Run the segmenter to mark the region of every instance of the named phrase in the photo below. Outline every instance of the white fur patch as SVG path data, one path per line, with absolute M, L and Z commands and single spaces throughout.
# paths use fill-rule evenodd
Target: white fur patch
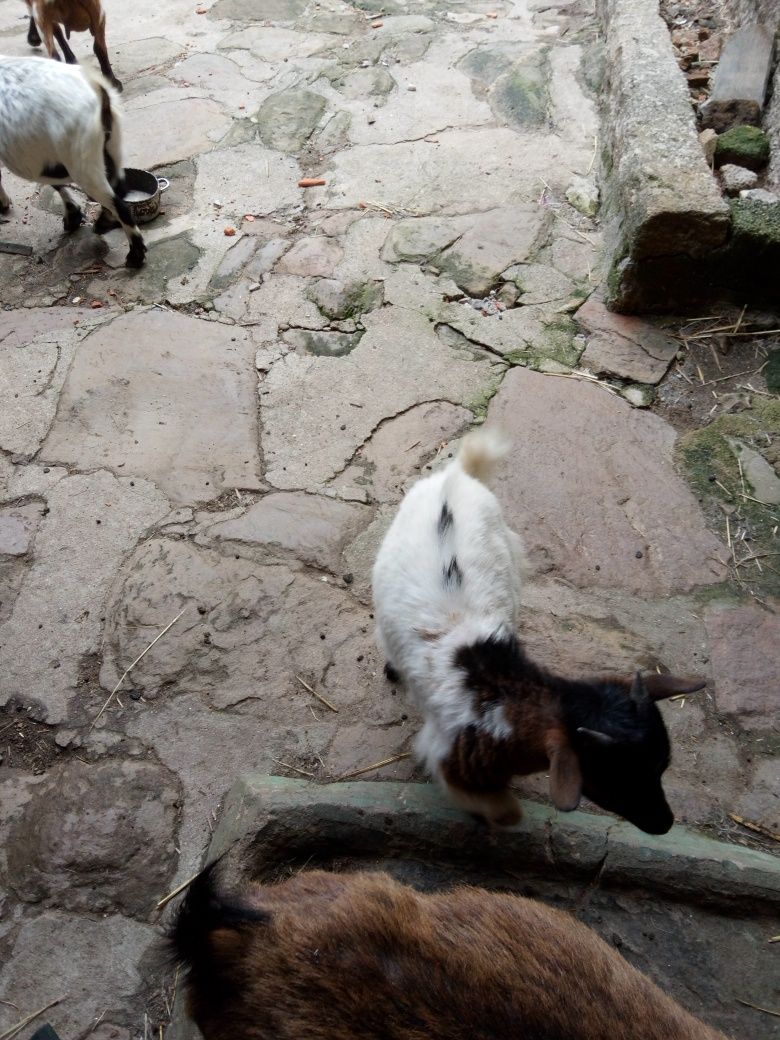
M 393 667 L 399 671 L 426 721 L 416 740 L 417 755 L 434 775 L 441 761 L 448 756 L 459 733 L 468 725 L 477 725 L 496 739 L 505 739 L 513 732 L 502 707 L 497 705 L 480 717 L 475 709 L 473 692 L 466 687 L 464 671 L 454 665 L 458 650 L 494 635 L 514 631 L 522 580 L 522 551 L 519 537 L 506 526 L 498 500 L 486 486 L 467 474 L 457 459 L 447 467 L 418 482 L 405 496 L 380 548 L 373 572 L 373 593 L 379 641 Z M 445 572 L 456 559 L 460 580 L 445 580 Z M 441 519 L 445 503 L 452 519 L 442 526 Z

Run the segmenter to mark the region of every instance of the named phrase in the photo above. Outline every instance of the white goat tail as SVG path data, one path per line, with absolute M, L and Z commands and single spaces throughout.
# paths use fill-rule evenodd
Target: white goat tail
M 497 465 L 506 455 L 510 446 L 509 438 L 497 428 L 483 428 L 468 434 L 462 441 L 457 460 L 464 472 L 488 486 Z

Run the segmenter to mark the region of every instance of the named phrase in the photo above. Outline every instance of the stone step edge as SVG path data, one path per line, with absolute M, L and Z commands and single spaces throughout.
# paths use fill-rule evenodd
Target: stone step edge
M 662 837 L 647 835 L 626 822 L 583 812 L 561 813 L 539 803 L 524 802 L 524 820 L 515 831 L 493 832 L 452 805 L 435 784 L 357 781 L 322 784 L 253 772 L 241 775 L 227 795 L 206 858 L 210 862 L 242 838 L 252 840 L 260 862 L 264 845 L 288 848 L 312 838 L 336 852 L 355 849 L 357 856 L 391 856 L 409 852 L 422 861 L 471 863 L 489 869 L 536 872 L 554 869 L 558 874 L 589 875 L 605 888 L 640 888 L 665 893 L 680 901 L 760 912 L 780 908 L 780 857 L 750 848 L 719 841 L 679 825 Z

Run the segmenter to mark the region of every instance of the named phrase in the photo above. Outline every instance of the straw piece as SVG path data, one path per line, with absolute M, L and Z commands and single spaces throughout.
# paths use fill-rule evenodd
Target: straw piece
M 764 1013 L 780 1018 L 780 1011 L 777 1011 L 765 1008 L 749 1001 L 739 998 L 735 998 L 737 1002 L 745 1006 Z
M 152 641 L 127 668 L 118 681 L 92 723 L 90 730 L 91 732 L 117 692 L 124 680 L 130 672 L 141 660 L 148 652 L 173 626 L 188 608 L 184 607 L 179 613 Z
M 728 813 L 729 817 L 735 822 L 748 829 L 763 836 L 773 839 L 775 841 L 780 842 L 780 834 L 777 833 L 762 825 L 746 819 L 734 813 Z
M 314 688 L 298 675 L 294 676 L 298 682 L 309 692 L 332 711 L 338 713 L 339 709 L 323 696 L 317 692 Z
M 383 767 L 404 759 L 410 757 L 411 752 L 405 752 L 384 759 L 380 761 L 347 773 L 334 778 L 335 781 L 340 781 L 352 778 Z
M 67 995 L 64 995 L 51 1001 L 36 1011 L 32 1013 L 11 1027 L 0 1034 L 0 1040 L 7 1040 L 44 1012 L 64 1000 Z
M 183 882 L 175 889 L 159 901 L 155 906 L 155 910 L 160 910 L 169 902 L 188 887 L 196 880 L 200 873 L 200 871 Z
M 315 774 L 309 771 L 304 770 L 282 760 L 278 759 L 273 756 L 269 756 L 271 760 L 284 767 L 309 778 L 315 778 Z

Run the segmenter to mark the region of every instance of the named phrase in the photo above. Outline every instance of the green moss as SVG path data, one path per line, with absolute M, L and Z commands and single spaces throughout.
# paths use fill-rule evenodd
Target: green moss
M 465 403 L 464 406 L 474 414 L 475 418 L 484 420 L 487 416 L 488 409 L 490 402 L 499 390 L 506 369 L 499 374 L 495 374 L 491 376 L 487 387 L 471 401 Z
M 753 554 L 777 551 L 777 543 L 772 532 L 777 524 L 780 507 L 762 504 L 752 500 L 749 487 L 745 492 L 737 460 L 725 437 L 735 437 L 765 454 L 770 444 L 780 443 L 780 401 L 766 399 L 756 403 L 751 410 L 722 416 L 706 427 L 683 436 L 676 446 L 677 460 L 686 477 L 702 503 L 709 521 L 720 537 L 724 537 L 725 518 L 721 505 L 735 509 L 730 519 L 732 533 L 739 525 L 746 526 L 752 541 L 748 543 Z M 780 572 L 771 558 L 763 562 L 763 571 L 740 569 L 740 577 L 776 594 L 780 591 Z
M 544 336 L 533 343 L 506 353 L 504 357 L 511 364 L 538 369 L 544 360 L 552 360 L 570 368 L 576 367 L 583 349 L 575 344 L 577 326 L 571 318 L 562 316 L 544 324 Z
M 759 170 L 766 166 L 769 159 L 770 151 L 769 139 L 761 129 L 753 126 L 737 126 L 718 136 L 715 149 L 715 162 L 716 166 L 732 163 L 754 170 Z
M 494 111 L 511 125 L 518 129 L 537 128 L 547 125 L 550 100 L 548 87 L 549 73 L 549 65 L 546 54 L 541 54 L 525 63 L 517 65 L 502 75 L 496 80 L 490 95 L 490 104 Z
M 770 353 L 768 360 L 764 369 L 764 374 L 769 392 L 775 394 L 780 394 L 780 349 L 776 349 Z
M 767 204 L 756 199 L 730 199 L 733 238 L 739 245 L 743 241 L 749 239 L 751 244 L 774 248 L 780 247 L 780 202 Z

